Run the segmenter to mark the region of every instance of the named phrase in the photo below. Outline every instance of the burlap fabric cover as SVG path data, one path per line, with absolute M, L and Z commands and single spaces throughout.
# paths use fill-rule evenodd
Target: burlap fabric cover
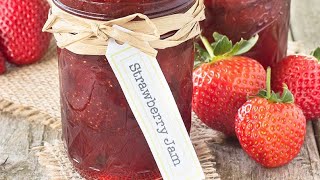
M 35 64 L 21 68 L 11 67 L 7 74 L 0 76 L 0 109 L 2 112 L 9 113 L 13 115 L 25 118 L 36 123 L 43 123 L 52 127 L 55 128 L 60 126 L 59 91 L 59 84 L 57 68 L 58 64 L 56 56 L 56 47 L 53 42 L 48 51 L 48 52 L 40 63 Z

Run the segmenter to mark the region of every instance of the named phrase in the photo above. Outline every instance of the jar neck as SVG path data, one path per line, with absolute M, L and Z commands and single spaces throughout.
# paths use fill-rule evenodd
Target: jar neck
M 173 14 L 186 12 L 190 7 L 194 4 L 195 0 L 140 0 L 140 2 L 134 2 L 126 0 L 109 0 L 108 2 L 104 2 L 107 0 L 53 0 L 54 3 L 60 8 L 69 13 L 85 18 L 97 20 L 111 20 L 117 18 L 123 17 L 131 14 L 138 13 L 146 14 L 149 18 L 153 18 L 165 16 Z

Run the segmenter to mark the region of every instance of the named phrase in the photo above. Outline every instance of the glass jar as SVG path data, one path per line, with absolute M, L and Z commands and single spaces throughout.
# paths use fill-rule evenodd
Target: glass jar
M 161 176 L 149 147 L 141 130 L 129 106 L 118 82 L 105 56 L 83 55 L 77 55 L 65 49 L 58 49 L 61 97 L 63 137 L 69 157 L 78 172 L 88 179 L 157 179 Z M 55 4 L 62 9 L 75 15 L 93 19 L 108 20 L 128 15 L 137 12 L 143 13 L 150 17 L 158 17 L 180 12 L 184 12 L 192 6 L 195 1 L 191 0 L 138 0 L 134 2 L 130 0 L 54 0 Z M 188 131 L 190 131 L 191 121 L 192 79 L 194 49 L 193 39 L 175 47 L 159 50 L 157 59 L 169 85 Z
M 212 36 L 213 32 L 218 32 L 227 35 L 234 42 L 236 42 L 242 38 L 248 39 L 257 33 L 260 35 L 260 39 L 254 49 L 246 55 L 260 61 L 264 67 L 271 66 L 286 56 L 287 50 L 288 33 L 290 12 L 290 4 L 291 0 L 205 0 L 206 10 L 206 20 L 201 23 L 203 31 L 203 35 L 212 41 Z

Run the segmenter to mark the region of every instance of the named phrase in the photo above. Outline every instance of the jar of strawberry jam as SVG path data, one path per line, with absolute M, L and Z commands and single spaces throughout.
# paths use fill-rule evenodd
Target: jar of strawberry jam
M 206 10 L 206 20 L 201 23 L 204 35 L 211 40 L 213 32 L 218 32 L 226 35 L 235 42 L 237 42 L 242 38 L 247 39 L 258 33 L 260 38 L 254 49 L 250 51 L 247 55 L 261 62 L 266 67 L 274 64 L 286 56 L 289 24 L 290 8 L 290 0 L 205 0 Z
M 128 104 L 116 77 L 105 56 L 95 55 L 78 55 L 66 49 L 58 49 L 61 95 L 63 136 L 70 159 L 79 173 L 88 179 L 156 179 L 161 178 L 160 173 L 144 136 Z M 74 15 L 97 20 L 109 20 L 140 12 L 151 18 L 160 17 L 187 11 L 196 1 L 190 0 L 74 0 L 53 0 L 56 6 Z M 191 120 L 192 76 L 194 53 L 193 40 L 189 40 L 179 45 L 158 51 L 157 59 L 169 85 L 179 109 L 186 128 L 190 132 Z

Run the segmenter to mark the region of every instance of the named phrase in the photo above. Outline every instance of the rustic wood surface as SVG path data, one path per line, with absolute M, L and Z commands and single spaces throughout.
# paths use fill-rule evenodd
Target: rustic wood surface
M 50 142 L 61 137 L 60 132 L 55 131 L 40 124 L 36 125 L 30 122 L 23 119 L 15 118 L 10 117 L 5 114 L 0 114 L 0 176 L 0 180 L 45 180 L 44 171 L 40 167 L 35 155 L 34 151 L 30 151 L 35 147 L 43 146 L 43 142 Z
M 308 125 L 308 132 L 304 146 L 301 151 L 298 157 L 294 159 L 291 163 L 285 166 L 279 168 L 273 169 L 267 169 L 260 166 L 247 156 L 241 148 L 238 142 L 234 140 L 227 140 L 222 144 L 217 144 L 212 147 L 215 151 L 217 158 L 217 169 L 219 174 L 223 180 L 245 180 L 247 179 L 258 180 L 320 180 L 320 162 L 318 150 L 315 141 L 315 137 L 313 131 L 312 123 L 310 122 Z
M 317 121 L 308 123 L 308 132 L 304 146 L 300 154 L 293 162 L 286 166 L 274 169 L 267 169 L 263 168 L 250 159 L 241 149 L 239 143 L 233 140 L 227 140 L 222 144 L 216 144 L 212 147 L 217 157 L 217 169 L 222 179 L 247 180 L 245 179 L 262 180 L 274 179 L 277 180 L 320 180 L 320 160 L 319 156 L 320 134 L 320 122 Z M 50 130 L 42 125 L 35 125 L 22 119 L 12 118 L 4 114 L 0 114 L 0 180 L 23 180 L 44 179 L 44 172 L 40 167 L 34 155 L 31 150 L 34 147 L 41 146 L 44 141 L 50 142 L 61 136 L 59 132 Z M 291 34 L 291 39 L 301 41 L 310 50 L 320 44 L 320 0 L 314 0 L 302 1 L 300 0 L 292 0 L 292 7 Z

